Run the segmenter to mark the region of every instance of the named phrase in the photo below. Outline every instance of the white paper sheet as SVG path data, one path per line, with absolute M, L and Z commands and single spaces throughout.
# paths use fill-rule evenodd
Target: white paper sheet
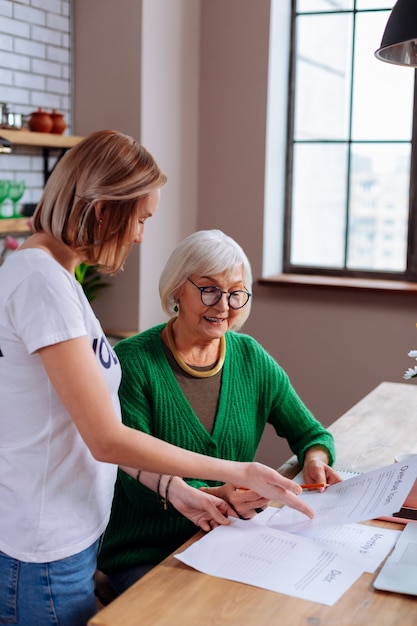
M 301 496 L 310 503 L 316 516 L 312 520 L 288 507 L 277 509 L 270 507 L 251 521 L 233 519 L 230 526 L 216 528 L 183 552 L 175 555 L 180 561 L 205 573 L 329 605 L 333 605 L 364 571 L 373 572 L 397 541 L 400 531 L 355 523 L 393 513 L 400 508 L 417 475 L 417 460 L 403 465 L 395 464 L 354 477 L 328 488 L 324 493 L 308 493 Z
M 401 530 L 386 529 L 368 525 L 355 523 L 333 526 L 323 526 L 306 528 L 297 532 L 298 536 L 307 537 L 317 542 L 341 553 L 347 553 L 350 557 L 357 558 L 366 572 L 373 573 L 395 545 L 401 534 Z M 264 512 L 253 518 L 253 522 L 267 526 L 269 521 L 276 513 L 276 508 L 268 507 Z
M 267 522 L 270 526 L 291 532 L 297 532 L 303 529 L 325 525 L 332 526 L 348 523 L 365 521 L 391 515 L 400 509 L 412 486 L 417 476 L 417 458 L 403 464 L 397 463 L 350 478 L 327 488 L 325 492 L 321 493 L 313 492 L 303 493 L 300 497 L 308 503 L 314 511 L 315 515 L 313 520 L 308 519 L 305 515 L 288 507 L 278 508 L 275 515 Z
M 356 581 L 363 571 L 362 563 L 327 546 L 322 545 L 307 538 L 270 528 L 248 521 L 233 519 L 230 526 L 221 526 L 212 531 L 181 553 L 175 555 L 178 560 L 207 574 L 252 585 L 304 599 L 331 605 Z

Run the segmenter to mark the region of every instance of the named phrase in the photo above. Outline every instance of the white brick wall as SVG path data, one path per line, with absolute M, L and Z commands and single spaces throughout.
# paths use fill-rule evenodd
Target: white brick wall
M 0 102 L 8 103 L 10 111 L 27 115 L 41 107 L 50 112 L 53 108 L 64 114 L 68 127 L 64 133 L 71 135 L 71 0 L 0 0 Z M 0 178 L 25 179 L 27 188 L 21 202 L 37 202 L 41 196 L 43 184 L 43 162 L 41 149 L 26 148 L 14 148 L 11 155 L 0 154 Z M 8 213 L 7 202 L 4 208 Z M 53 157 L 50 164 L 55 162 Z

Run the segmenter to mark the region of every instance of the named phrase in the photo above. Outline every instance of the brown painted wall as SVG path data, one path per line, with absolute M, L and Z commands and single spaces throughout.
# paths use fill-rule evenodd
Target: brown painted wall
M 252 262 L 255 280 L 262 275 L 263 214 L 269 18 L 269 0 L 152 0 L 112 2 L 108 0 L 75 0 L 76 20 L 75 95 L 75 132 L 80 133 L 108 120 L 121 126 L 129 118 L 129 133 L 144 132 L 141 109 L 147 102 L 146 129 L 158 125 L 158 117 L 166 110 L 162 134 L 149 136 L 170 178 L 170 187 L 163 191 L 164 201 L 150 238 L 152 250 L 145 254 L 147 285 L 156 285 L 151 295 L 140 278 L 138 258 L 131 258 L 132 267 L 124 273 L 120 298 L 113 290 L 109 307 L 103 297 L 104 318 L 112 308 L 111 326 L 131 323 L 123 317 L 129 312 L 138 324 L 138 303 L 153 301 L 143 328 L 164 318 L 160 312 L 156 287 L 159 276 L 159 266 L 182 237 L 196 228 L 218 227 L 235 237 L 245 248 Z M 417 304 L 413 295 L 324 290 L 319 287 L 270 288 L 255 285 L 252 314 L 244 330 L 253 335 L 287 370 L 297 390 L 319 419 L 328 425 L 383 380 L 401 382 L 403 371 L 414 363 L 406 356 L 409 349 L 417 348 Z M 126 56 L 133 55 L 132 68 L 138 68 L 136 55 L 140 55 L 140 28 L 131 25 L 149 14 L 139 10 L 141 4 L 155 12 L 145 32 L 164 48 L 164 56 L 155 59 L 157 86 L 162 88 L 172 76 L 166 46 L 172 46 L 176 75 L 169 93 L 158 99 L 148 90 L 139 97 L 138 69 L 130 70 L 130 80 L 114 75 L 117 67 L 126 67 Z M 277 467 L 290 455 L 286 445 L 265 437 L 259 458 Z M 162 25 L 169 30 L 166 8 L 168 1 L 171 11 L 177 9 L 176 36 L 171 40 L 160 32 Z M 121 36 L 115 37 L 114 25 L 126 15 L 129 23 Z M 172 97 L 180 113 L 188 106 L 187 121 L 172 114 Z M 186 54 L 178 55 L 182 40 L 187 43 Z M 79 47 L 81 36 L 92 55 Z M 199 6 L 190 23 L 186 18 Z

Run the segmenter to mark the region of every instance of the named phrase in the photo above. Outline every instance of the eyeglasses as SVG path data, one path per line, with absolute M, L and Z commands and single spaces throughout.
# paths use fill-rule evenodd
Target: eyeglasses
M 252 294 L 244 290 L 238 290 L 230 292 L 224 291 L 215 286 L 201 287 L 197 285 L 189 278 L 187 280 L 193 284 L 200 292 L 201 302 L 206 306 L 213 306 L 221 300 L 223 294 L 227 294 L 228 304 L 230 308 L 237 310 L 245 306 L 248 302 Z

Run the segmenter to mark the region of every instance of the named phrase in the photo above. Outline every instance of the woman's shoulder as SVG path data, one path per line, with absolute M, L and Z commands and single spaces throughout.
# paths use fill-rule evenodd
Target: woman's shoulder
M 3 299 L 13 297 L 17 305 L 25 299 L 31 299 L 35 309 L 38 302 L 46 306 L 56 302 L 64 306 L 68 298 L 70 302 L 74 302 L 78 283 L 73 275 L 46 252 L 36 248 L 30 248 L 15 251 L 1 267 L 0 286 Z
M 226 345 L 235 352 L 235 357 L 238 353 L 242 359 L 250 359 L 254 362 L 256 358 L 264 367 L 269 366 L 275 368 L 282 369 L 278 362 L 276 360 L 261 343 L 251 336 L 242 332 L 230 331 L 226 334 Z
M 226 346 L 235 353 L 235 356 L 239 355 L 243 358 L 261 358 L 268 355 L 263 346 L 255 339 L 251 336 L 242 332 L 232 331 L 228 331 L 226 334 Z
M 55 273 L 61 275 L 71 276 L 67 270 L 44 250 L 37 248 L 26 248 L 28 249 L 18 250 L 7 258 L 3 269 L 12 273 L 18 278 L 19 276 L 23 280 L 29 277 L 32 280 L 39 276 L 41 280 L 45 280 L 41 277 Z

